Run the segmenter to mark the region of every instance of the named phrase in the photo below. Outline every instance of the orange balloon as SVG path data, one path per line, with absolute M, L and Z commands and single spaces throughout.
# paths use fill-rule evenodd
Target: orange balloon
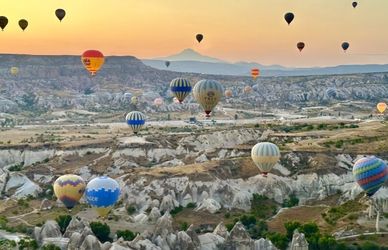
M 229 98 L 230 96 L 231 98 L 233 94 L 231 90 L 229 89 L 225 91 L 225 96 Z
M 260 70 L 257 68 L 253 68 L 251 71 L 251 76 L 254 78 L 252 79 L 256 79 L 260 74 Z
M 387 108 L 387 104 L 383 102 L 381 102 L 377 104 L 377 110 L 381 113 L 383 113 Z
M 82 55 L 81 60 L 84 66 L 90 73 L 93 76 L 100 70 L 104 63 L 104 56 L 100 51 L 94 50 L 87 50 L 89 51 L 85 51 Z

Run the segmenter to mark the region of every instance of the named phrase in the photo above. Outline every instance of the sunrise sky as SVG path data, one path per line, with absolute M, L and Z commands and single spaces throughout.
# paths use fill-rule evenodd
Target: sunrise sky
M 77 55 L 88 49 L 99 49 L 106 55 L 133 55 L 139 58 L 151 58 L 174 54 L 186 48 L 191 48 L 203 54 L 232 62 L 241 61 L 253 61 L 267 65 L 274 64 L 305 67 L 350 64 L 388 63 L 388 0 L 359 0 L 356 10 L 351 6 L 352 0 L 106 0 L 0 0 L 0 15 L 7 16 L 10 21 L 4 32 L 0 32 L 0 53 L 57 54 L 68 54 Z M 67 10 L 67 15 L 61 24 L 53 14 L 58 7 Z M 289 27 L 283 19 L 284 14 L 289 11 L 294 12 L 296 17 Z M 29 20 L 29 26 L 25 33 L 21 31 L 17 23 L 22 18 Z M 301 55 L 295 47 L 298 41 L 306 42 L 306 46 Z M 347 41 L 351 44 L 349 50 L 345 55 L 340 46 L 343 41 Z M 204 39 L 199 45 L 194 38 L 197 33 L 204 33 Z

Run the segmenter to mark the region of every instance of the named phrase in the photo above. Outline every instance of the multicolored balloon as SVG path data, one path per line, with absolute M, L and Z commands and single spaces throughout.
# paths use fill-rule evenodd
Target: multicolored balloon
M 376 107 L 377 107 L 377 109 L 380 113 L 384 113 L 387 108 L 387 104 L 383 102 L 379 102 L 381 103 L 378 103 Z
M 129 113 L 128 113 L 126 117 L 126 121 L 127 123 L 135 134 L 137 134 L 144 125 L 145 123 L 145 115 L 142 113 L 138 111 L 133 111 Z
M 15 67 L 11 67 L 10 72 L 13 76 L 17 76 L 19 72 L 19 68 Z
M 82 55 L 81 60 L 84 66 L 90 73 L 93 76 L 100 70 L 103 65 L 105 61 L 104 56 L 100 51 L 94 50 L 87 50 L 89 51 L 85 51 Z
M 61 176 L 54 182 L 53 186 L 54 192 L 56 197 L 64 204 L 66 208 L 70 209 L 74 207 L 76 205 L 83 195 L 85 190 L 86 185 L 84 181 L 80 176 L 69 174 Z
M 191 84 L 187 79 L 181 78 L 176 78 L 172 80 L 170 84 L 170 90 L 179 101 L 181 103 L 183 102 L 185 98 L 189 95 L 192 90 L 192 88 Z
M 260 70 L 258 68 L 254 68 L 252 69 L 251 70 L 251 75 L 254 80 L 260 75 Z
M 270 172 L 279 160 L 280 158 L 280 151 L 278 147 L 274 144 L 269 142 L 260 142 L 253 147 L 251 151 L 251 157 L 256 166 L 258 167 L 263 174 L 263 176 L 267 176 L 268 172 Z
M 154 103 L 155 106 L 158 107 L 162 106 L 164 102 L 162 98 L 156 98 L 153 103 Z
M 356 161 L 353 167 L 353 174 L 357 183 L 359 184 L 361 188 L 365 191 L 368 196 L 371 196 L 376 193 L 385 182 L 387 178 L 388 171 L 386 163 L 382 160 L 374 156 L 366 157 L 360 159 Z
M 214 80 L 202 80 L 198 82 L 194 85 L 193 92 L 194 97 L 204 110 L 206 114 L 206 117 L 210 117 L 210 114 L 215 106 L 217 105 L 221 98 L 223 93 L 224 92 L 223 87 L 220 83 Z
M 86 187 L 85 196 L 86 200 L 90 206 L 94 208 L 101 217 L 105 217 L 107 215 L 118 200 L 121 192 L 118 182 L 111 178 L 106 176 L 98 177 L 93 179 L 88 183 Z

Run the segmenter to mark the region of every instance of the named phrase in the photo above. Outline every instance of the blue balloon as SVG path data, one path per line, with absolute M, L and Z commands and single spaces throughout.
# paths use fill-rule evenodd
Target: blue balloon
M 118 200 L 120 195 L 120 187 L 117 181 L 113 179 L 106 176 L 97 177 L 92 180 L 87 184 L 85 192 L 85 196 L 87 203 L 91 205 L 101 216 L 105 216 L 110 210 L 113 206 Z
M 131 128 L 136 135 L 140 129 L 144 126 L 145 122 L 145 115 L 138 111 L 133 111 L 129 113 L 128 113 L 126 117 L 126 121 L 127 123 Z

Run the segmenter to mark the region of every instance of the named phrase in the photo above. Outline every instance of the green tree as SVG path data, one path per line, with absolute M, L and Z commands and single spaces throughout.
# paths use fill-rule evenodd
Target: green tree
M 56 221 L 58 224 L 63 235 L 63 232 L 64 234 L 69 224 L 72 219 L 73 218 L 69 215 L 61 215 L 56 218 Z
M 107 241 L 111 241 L 111 238 L 109 237 L 110 233 L 110 228 L 105 222 L 104 224 L 99 222 L 91 222 L 90 224 L 92 231 L 99 240 L 103 243 Z
M 119 230 L 116 232 L 117 238 L 122 238 L 126 241 L 132 241 L 136 236 L 136 234 L 129 230 L 122 230 L 124 231 Z
M 53 244 L 47 244 L 49 245 L 45 245 L 40 249 L 43 250 L 61 250 L 61 248 Z
M 287 234 L 286 234 L 288 239 L 291 240 L 294 232 L 296 228 L 297 230 L 301 225 L 302 224 L 296 221 L 290 221 L 285 223 L 284 222 L 284 226 L 287 232 Z
M 274 232 L 272 233 L 267 234 L 267 238 L 278 248 L 281 250 L 285 250 L 287 248 L 289 240 L 286 238 L 288 237 L 280 233 Z

